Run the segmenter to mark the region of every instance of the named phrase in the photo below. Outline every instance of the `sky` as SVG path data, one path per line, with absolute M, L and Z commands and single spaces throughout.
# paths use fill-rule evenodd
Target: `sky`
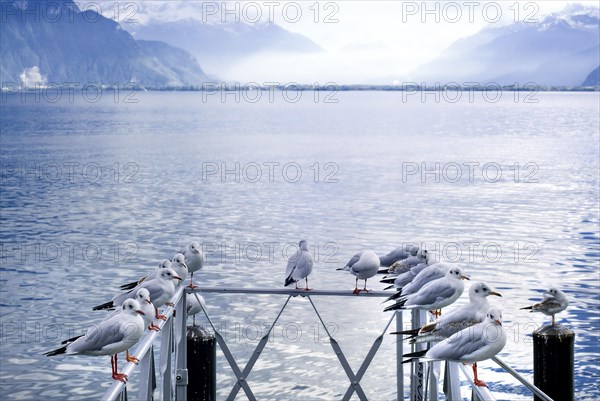
M 316 82 L 323 84 L 328 81 L 360 83 L 390 83 L 433 59 L 458 39 L 475 34 L 482 29 L 517 22 L 534 22 L 574 4 L 598 7 L 598 1 L 416 1 L 377 0 L 369 1 L 346 0 L 338 1 L 273 1 L 230 1 L 154 1 L 140 2 L 139 17 L 141 24 L 153 18 L 164 20 L 177 20 L 185 18 L 194 18 L 206 23 L 232 23 L 238 17 L 247 23 L 253 23 L 258 20 L 274 22 L 288 30 L 308 37 L 326 51 L 317 54 L 303 55 L 262 54 L 235 65 L 225 66 L 218 71 L 207 71 L 226 79 L 289 82 L 290 76 L 301 82 Z

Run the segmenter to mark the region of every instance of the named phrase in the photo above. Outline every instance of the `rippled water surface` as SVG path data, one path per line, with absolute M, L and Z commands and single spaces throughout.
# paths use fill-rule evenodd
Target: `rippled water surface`
M 549 319 L 518 309 L 541 297 L 541 290 L 552 283 L 564 289 L 572 303 L 558 321 L 576 330 L 576 398 L 599 400 L 599 234 L 598 230 L 599 94 L 541 93 L 536 104 L 516 102 L 508 93 L 497 103 L 488 103 L 480 96 L 454 103 L 415 98 L 403 103 L 401 93 L 337 93 L 338 104 L 315 102 L 312 93 L 305 93 L 298 103 L 286 103 L 280 96 L 255 103 L 212 97 L 205 101 L 200 93 L 139 93 L 137 104 L 115 103 L 112 94 L 93 104 L 82 101 L 36 102 L 33 95 L 3 98 L 1 120 L 2 185 L 0 190 L 2 258 L 0 268 L 2 337 L 0 341 L 1 399 L 97 399 L 110 382 L 109 357 L 46 357 L 41 354 L 105 315 L 90 308 L 111 298 L 118 285 L 145 272 L 193 238 L 203 242 L 209 261 L 197 279 L 206 286 L 282 287 L 287 246 L 305 237 L 314 251 L 316 263 L 310 284 L 314 288 L 352 290 L 354 276 L 334 270 L 362 248 L 383 253 L 408 240 L 422 243 L 441 260 L 460 263 L 474 280 L 485 280 L 505 295 L 492 301 L 502 307 L 509 340 L 500 356 L 532 380 L 532 345 L 528 334 Z M 260 400 L 339 400 L 349 384 L 307 299 L 293 299 L 248 380 Z M 205 295 L 210 310 L 242 366 L 285 300 L 280 296 Z M 313 298 L 355 371 L 389 318 L 376 298 Z M 362 382 L 367 395 L 374 400 L 395 400 L 395 338 L 388 335 Z M 480 363 L 481 374 L 499 400 L 530 400 L 529 392 L 490 361 Z M 219 352 L 218 397 L 224 399 L 234 381 L 230 370 Z M 368 287 L 382 290 L 383 285 L 373 280 Z

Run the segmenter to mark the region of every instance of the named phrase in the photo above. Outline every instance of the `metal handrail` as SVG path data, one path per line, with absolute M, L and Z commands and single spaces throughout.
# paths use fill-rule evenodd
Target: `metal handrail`
M 145 357 L 148 352 L 153 350 L 153 345 L 154 341 L 158 335 L 159 331 L 147 331 L 141 339 L 138 345 L 131 355 L 136 355 L 140 361 Z M 105 401 L 111 401 L 118 400 L 127 390 L 126 383 L 115 380 L 103 395 L 102 400 Z M 161 320 L 156 324 L 161 330 L 171 324 L 176 307 L 168 306 L 163 314 L 167 317 L 167 320 Z M 184 298 L 185 289 L 180 287 L 171 300 L 174 304 L 178 304 Z M 128 376 L 132 374 L 136 366 L 137 365 L 129 361 L 122 372 L 128 375 Z
M 328 290 L 316 290 L 269 288 L 233 288 L 197 287 L 193 289 L 181 286 L 171 300 L 181 311 L 175 331 L 173 333 L 173 323 L 176 307 L 167 307 L 164 313 L 168 320 L 158 322 L 158 327 L 168 329 L 163 332 L 167 337 L 163 336 L 163 348 L 160 354 L 166 359 L 160 363 L 166 365 L 163 375 L 163 400 L 173 400 L 173 393 L 177 393 L 176 399 L 185 398 L 188 383 L 178 383 L 173 378 L 172 360 L 173 344 L 175 344 L 176 366 L 178 371 L 187 369 L 185 338 L 186 315 L 185 310 L 186 298 L 183 294 L 196 293 L 247 294 L 265 295 L 286 295 L 288 299 L 277 316 L 277 320 L 287 305 L 290 298 L 295 296 L 308 297 L 319 318 L 320 316 L 310 296 L 344 296 L 357 297 L 352 291 Z M 460 381 L 455 367 L 458 366 L 471 385 L 474 400 L 496 400 L 488 388 L 474 385 L 472 376 L 465 366 L 455 363 L 447 363 L 444 375 L 444 391 L 449 400 L 453 400 L 460 392 Z M 153 343 L 159 332 L 150 331 L 145 333 L 133 354 L 137 356 L 145 367 L 149 376 L 143 380 L 145 386 L 140 386 L 140 394 L 144 394 L 146 399 L 153 399 L 154 387 L 150 383 L 154 381 L 154 374 Z M 381 334 L 376 340 L 356 375 L 348 366 L 344 367 L 349 378 L 357 379 L 349 388 L 345 398 L 351 396 L 353 392 L 358 390 L 360 399 L 363 395 L 359 383 L 391 322 L 392 317 Z M 540 398 L 545 401 L 554 401 L 550 397 L 497 357 L 491 359 Z M 102 400 L 113 401 L 127 398 L 127 385 L 115 380 L 103 395 Z M 400 400 L 404 390 L 402 357 L 403 352 L 402 337 L 397 342 L 397 389 Z M 244 378 L 252 368 L 253 363 L 246 366 L 242 373 L 230 354 L 228 360 L 239 378 Z M 387 298 L 391 293 L 384 291 L 368 291 L 360 294 L 360 297 Z M 402 330 L 402 312 L 398 310 L 395 314 L 397 331 Z M 134 371 L 136 364 L 129 362 L 122 372 L 129 375 Z M 235 394 L 242 387 L 252 393 L 246 383 L 238 384 L 231 395 Z M 230 351 L 222 338 L 218 343 L 226 354 Z M 437 401 L 437 395 L 429 392 L 428 399 Z M 433 379 L 440 379 L 431 372 L 427 375 Z M 165 348 L 169 350 L 168 355 L 163 355 Z M 336 349 L 337 357 L 341 353 L 341 349 Z M 331 338 L 333 344 L 337 345 L 335 339 Z M 204 311 L 212 326 L 209 315 Z M 437 384 L 429 388 L 437 388 Z M 216 332 L 218 340 L 220 335 Z

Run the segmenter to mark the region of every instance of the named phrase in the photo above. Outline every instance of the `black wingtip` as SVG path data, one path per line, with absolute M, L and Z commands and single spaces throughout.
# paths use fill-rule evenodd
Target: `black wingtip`
M 79 338 L 83 336 L 84 335 L 78 335 L 80 336 L 76 336 L 66 340 L 62 341 L 61 344 L 67 344 L 71 343 Z
M 286 287 L 290 285 L 291 284 L 295 283 L 297 281 L 294 281 L 291 277 L 290 275 L 289 277 L 287 277 L 284 283 L 285 288 Z
M 393 294 L 384 301 L 385 302 L 397 299 L 401 297 L 402 296 L 401 291 L 397 291 L 397 292 Z
M 412 358 L 408 361 L 404 361 L 403 364 L 412 360 L 416 360 L 420 358 L 426 356 L 424 355 L 428 352 L 428 348 L 427 350 L 416 351 L 416 352 L 404 354 L 403 357 L 406 358 Z
M 138 281 L 122 285 L 120 287 L 121 290 L 130 290 L 134 288 L 138 285 Z
M 99 305 L 93 307 L 92 310 L 96 311 L 97 310 L 102 310 L 112 308 L 116 305 L 113 304 L 113 301 L 109 301 L 109 302 Z
M 55 350 L 44 353 L 43 355 L 48 356 L 53 356 L 62 354 L 66 353 L 66 345 Z
M 420 330 L 420 328 L 415 328 L 417 329 L 413 329 L 401 331 L 392 332 L 389 334 L 398 335 L 405 335 L 416 336 Z
M 387 269 L 382 269 L 378 270 L 378 272 L 376 273 L 381 274 L 388 274 L 389 272 L 389 268 L 385 268 Z
M 383 283 L 391 284 L 395 282 L 396 278 L 397 277 L 388 277 L 381 279 L 380 282 Z
M 533 306 L 527 306 L 529 307 L 523 307 L 519 309 L 521 310 L 532 310 L 533 308 Z

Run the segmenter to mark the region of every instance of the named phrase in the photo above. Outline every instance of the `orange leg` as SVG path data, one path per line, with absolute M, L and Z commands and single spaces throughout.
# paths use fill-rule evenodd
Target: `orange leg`
M 363 291 L 368 292 L 370 291 L 366 288 L 367 279 L 365 279 L 364 284 L 364 286 Z
M 113 357 L 111 357 L 111 364 L 113 364 L 113 368 L 112 377 L 114 380 L 118 380 L 123 382 L 124 383 L 125 383 L 127 379 L 127 375 L 122 373 L 118 373 L 118 354 L 114 354 L 114 365 L 113 362 Z
M 474 377 L 474 383 L 476 386 L 483 387 L 488 387 L 486 383 L 483 381 L 478 379 L 477 372 L 477 365 L 475 362 L 472 367 L 473 367 Z
M 355 294 L 358 296 L 361 290 L 359 290 L 357 286 L 358 284 L 357 285 L 358 281 L 358 278 L 356 278 L 355 283 L 355 288 L 353 292 Z
M 128 350 L 126 350 L 126 359 L 129 363 L 130 362 L 137 364 L 139 363 L 139 359 L 136 357 L 129 354 Z
M 148 328 L 149 330 L 154 331 L 160 331 L 160 329 L 157 325 L 153 325 L 155 324 L 153 323 L 148 326 Z
M 158 319 L 165 320 L 166 322 L 167 318 L 165 315 L 163 315 L 158 313 L 158 310 L 155 306 L 155 318 Z
M 193 289 L 194 288 L 198 287 L 197 286 L 193 284 L 193 271 L 190 275 L 190 283 L 188 287 Z
M 306 291 L 310 291 L 311 290 L 308 285 L 308 279 L 306 276 L 305 281 L 305 288 L 304 290 Z

